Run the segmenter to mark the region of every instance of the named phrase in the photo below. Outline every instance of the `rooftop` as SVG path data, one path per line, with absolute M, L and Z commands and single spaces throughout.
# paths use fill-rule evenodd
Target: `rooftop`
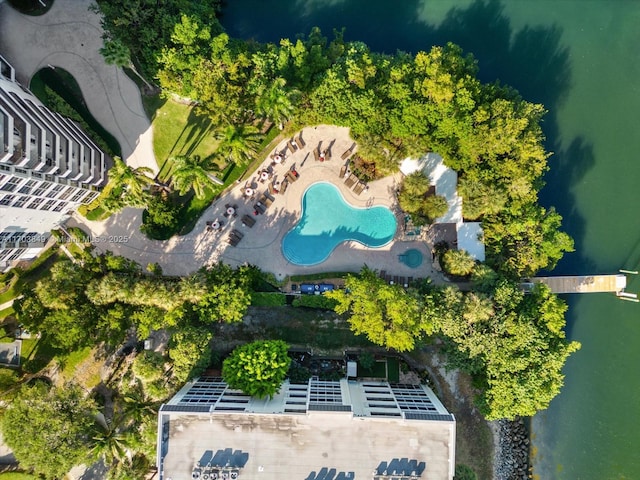
M 326 382 L 311 380 L 308 385 L 283 385 L 280 393 L 271 400 L 256 400 L 226 388 L 207 400 L 194 392 L 202 382 L 212 384 L 220 379 L 204 379 L 186 386 L 160 411 L 159 448 L 163 455 L 160 465 L 161 479 L 190 479 L 198 464 L 231 469 L 239 478 L 320 480 L 342 479 L 390 478 L 396 469 L 395 479 L 404 476 L 429 480 L 452 479 L 455 460 L 455 421 L 428 387 L 416 385 L 391 385 L 385 382 L 358 382 L 352 381 Z

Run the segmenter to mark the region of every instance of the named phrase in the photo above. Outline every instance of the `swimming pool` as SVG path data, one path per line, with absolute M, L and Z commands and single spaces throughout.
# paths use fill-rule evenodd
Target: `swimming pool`
M 346 241 L 356 241 L 370 248 L 378 248 L 387 244 L 393 239 L 397 226 L 395 216 L 387 207 L 379 206 L 368 208 L 356 208 L 346 202 L 337 187 L 329 183 L 321 182 L 309 186 L 302 197 L 302 212 L 301 219 L 282 239 L 282 252 L 286 259 L 292 263 L 306 266 L 318 264 L 326 260 L 337 245 Z

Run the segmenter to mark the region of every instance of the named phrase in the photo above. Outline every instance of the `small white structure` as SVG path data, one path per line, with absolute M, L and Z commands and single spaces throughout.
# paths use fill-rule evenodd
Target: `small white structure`
M 418 159 L 407 158 L 401 162 L 400 170 L 403 174 L 408 175 L 420 171 L 429 177 L 431 184 L 435 186 L 435 194 L 445 198 L 449 207 L 446 213 L 435 220 L 433 224 L 455 224 L 456 228 L 458 249 L 465 250 L 475 259 L 479 261 L 485 261 L 485 251 L 482 239 L 483 232 L 480 222 L 463 223 L 462 199 L 457 193 L 457 173 L 445 165 L 442 157 L 435 153 L 431 152 Z

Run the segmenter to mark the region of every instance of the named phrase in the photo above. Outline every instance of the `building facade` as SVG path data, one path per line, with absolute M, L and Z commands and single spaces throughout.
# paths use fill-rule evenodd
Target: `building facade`
M 272 480 L 285 478 L 300 480 L 451 480 L 454 474 L 456 421 L 427 386 L 356 380 L 324 381 L 313 378 L 304 384 L 284 383 L 273 399 L 256 399 L 229 388 L 220 377 L 201 377 L 185 386 L 159 410 L 157 460 L 160 480 L 196 479 L 213 480 L 238 478 Z
M 92 202 L 106 182 L 108 157 L 74 122 L 48 109 L 27 89 L 15 81 L 15 71 L 5 59 L 0 56 L 0 271 L 6 270 L 19 261 L 33 258 L 41 251 L 52 230 L 64 222 L 73 210 L 82 204 Z

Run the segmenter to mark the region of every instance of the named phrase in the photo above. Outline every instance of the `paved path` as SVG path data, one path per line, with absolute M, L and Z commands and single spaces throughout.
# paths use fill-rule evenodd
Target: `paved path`
M 24 85 L 28 87 L 30 78 L 39 70 L 49 65 L 63 68 L 72 74 L 80 86 L 84 98 L 90 111 L 99 123 L 117 139 L 121 147 L 123 157 L 128 164 L 135 167 L 145 166 L 157 171 L 157 167 L 153 152 L 151 125 L 145 114 L 137 86 L 117 67 L 107 65 L 98 50 L 102 47 L 102 32 L 99 16 L 87 9 L 92 2 L 88 0 L 55 0 L 51 9 L 43 16 L 33 17 L 20 14 L 7 3 L 0 4 L 0 53 L 15 67 L 17 79 Z

